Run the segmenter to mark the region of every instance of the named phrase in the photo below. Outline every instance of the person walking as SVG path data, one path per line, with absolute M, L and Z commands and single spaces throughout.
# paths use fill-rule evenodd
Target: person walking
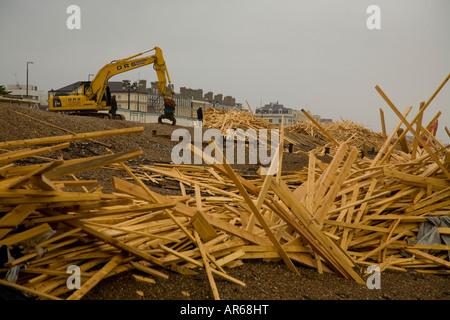
M 197 116 L 198 120 L 200 123 L 201 126 L 203 119 L 203 111 L 201 105 L 197 110 Z
M 115 119 L 117 110 L 117 104 L 116 97 L 114 94 L 111 98 L 110 108 L 111 106 L 111 108 L 109 112 L 112 115 L 112 119 Z
M 158 121 L 158 123 L 163 123 L 162 119 L 167 119 L 171 121 L 172 121 L 172 125 L 175 125 L 176 123 L 176 119 L 174 116 L 176 104 L 174 100 L 173 99 L 165 98 L 164 99 L 164 114 L 159 116 Z

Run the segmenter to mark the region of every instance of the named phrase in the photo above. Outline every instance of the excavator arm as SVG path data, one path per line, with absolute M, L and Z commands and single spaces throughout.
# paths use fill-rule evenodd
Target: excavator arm
M 108 80 L 115 75 L 148 65 L 153 64 L 158 78 L 158 89 L 164 98 L 169 95 L 173 98 L 173 91 L 167 93 L 167 83 L 171 83 L 169 74 L 163 56 L 162 51 L 159 47 L 155 47 L 154 49 L 131 56 L 127 58 L 113 61 L 101 68 L 91 82 L 90 86 L 86 91 L 86 97 L 90 100 L 96 100 L 97 104 L 100 104 L 107 87 Z M 144 54 L 144 53 L 155 50 L 155 54 L 150 56 L 139 57 Z

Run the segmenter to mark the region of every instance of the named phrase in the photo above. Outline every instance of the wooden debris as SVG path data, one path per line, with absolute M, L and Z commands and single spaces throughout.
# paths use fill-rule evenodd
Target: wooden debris
M 225 135 L 227 129 L 241 129 L 245 130 L 252 129 L 268 129 L 277 128 L 277 126 L 268 122 L 262 118 L 258 118 L 252 113 L 246 112 L 235 108 L 229 111 L 212 108 L 208 108 L 204 113 L 203 128 L 214 128 L 218 129 Z
M 378 135 L 348 121 L 320 126 L 336 142 L 330 151 L 331 163 L 324 163 L 316 157 L 326 144 L 316 144 L 316 149 L 309 152 L 309 165 L 294 172 L 279 171 L 276 175 L 242 175 L 223 159 L 223 164 L 189 165 L 153 164 L 130 169 L 124 162 L 139 157 L 141 150 L 82 159 L 52 161 L 47 163 L 16 167 L 13 161 L 67 147 L 72 139 L 88 139 L 108 135 L 140 132 L 141 129 L 110 131 L 0 143 L 3 149 L 52 143 L 64 143 L 56 146 L 24 150 L 9 150 L 0 156 L 3 165 L 0 169 L 0 244 L 22 252 L 0 267 L 3 272 L 14 266 L 27 266 L 28 272 L 20 272 L 16 283 L 6 283 L 40 299 L 81 299 L 103 279 L 126 271 L 135 270 L 156 278 L 134 275 L 135 279 L 152 283 L 169 278 L 166 270 L 186 274 L 194 274 L 205 271 L 214 299 L 220 299 L 220 292 L 215 280 L 215 275 L 242 287 L 245 283 L 227 274 L 227 267 L 237 266 L 247 259 L 281 259 L 291 271 L 298 272 L 296 264 L 316 269 L 320 273 L 335 273 L 364 285 L 362 275 L 367 266 L 375 264 L 382 270 L 416 270 L 427 273 L 446 274 L 449 270 L 448 244 L 422 244 L 419 230 L 432 218 L 450 217 L 449 149 L 437 143 L 423 149 L 416 142 L 404 152 L 391 147 L 402 140 L 406 131 L 412 131 L 417 141 L 426 133 L 418 120 L 431 100 L 427 101 L 412 122 L 405 121 L 411 107 L 402 114 L 396 112 L 400 120 L 389 136 Z M 114 164 L 116 170 L 124 170 L 133 182 L 113 177 L 114 193 L 105 193 L 92 181 L 76 180 L 75 173 Z M 235 111 L 228 114 L 213 109 L 204 122 L 223 130 L 230 128 L 257 128 L 268 125 L 260 122 L 250 113 L 246 119 Z M 150 190 L 149 185 L 164 186 L 165 181 L 175 182 L 180 188 L 180 195 L 168 196 Z M 82 286 L 77 290 L 68 289 L 68 266 L 79 266 Z M 361 145 L 381 151 L 373 159 L 357 157 Z M 312 122 L 292 126 L 289 130 L 315 135 Z M 448 226 L 435 226 L 442 236 L 450 233 Z M 293 137 L 287 128 L 282 133 L 284 143 Z M 284 150 L 282 142 L 275 156 L 282 160 Z M 403 125 L 407 127 L 395 141 L 397 130 Z M 198 154 L 203 152 L 191 145 L 191 151 Z
M 286 131 L 292 133 L 298 133 L 312 136 L 323 141 L 330 141 L 334 147 L 338 147 L 339 145 L 338 141 L 346 142 L 350 146 L 354 146 L 361 150 L 365 146 L 370 150 L 379 150 L 385 140 L 382 134 L 368 129 L 361 124 L 356 123 L 350 120 L 343 120 L 334 122 L 317 124 L 313 122 L 314 119 L 311 120 L 294 124 L 286 127 Z
M 253 112 L 241 111 L 235 108 L 229 111 L 216 109 L 212 108 L 208 108 L 204 114 L 203 127 L 207 129 L 212 128 L 220 130 L 225 138 L 227 135 L 227 130 L 230 129 L 234 130 L 241 129 L 245 131 L 252 129 L 257 130 L 262 129 L 266 129 L 270 132 L 271 129 L 279 129 L 279 126 L 268 122 L 265 118 L 257 118 Z M 283 140 L 288 148 L 289 144 L 298 149 L 297 151 L 306 149 L 311 150 L 326 144 L 323 139 L 319 139 L 303 132 L 297 132 L 294 130 L 289 130 L 289 132 L 284 132 Z M 270 144 L 270 139 L 268 136 L 268 140 Z

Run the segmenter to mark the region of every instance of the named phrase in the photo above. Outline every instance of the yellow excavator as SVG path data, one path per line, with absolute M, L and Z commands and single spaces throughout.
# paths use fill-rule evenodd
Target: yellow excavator
M 111 93 L 108 84 L 108 80 L 115 75 L 148 65 L 152 64 L 157 74 L 158 80 L 158 89 L 163 97 L 165 102 L 173 103 L 173 97 L 174 93 L 173 89 L 163 56 L 162 51 L 158 46 L 153 49 L 139 53 L 127 58 L 119 60 L 115 60 L 101 68 L 95 76 L 92 81 L 84 81 L 80 82 L 80 93 L 69 95 L 56 95 L 49 98 L 49 110 L 53 112 L 61 112 L 78 115 L 94 116 L 105 118 L 111 118 L 110 113 L 101 113 L 98 111 L 107 111 L 111 109 Z M 141 55 L 154 50 L 156 52 L 152 55 L 141 57 Z M 117 114 L 114 119 L 124 120 L 124 116 Z

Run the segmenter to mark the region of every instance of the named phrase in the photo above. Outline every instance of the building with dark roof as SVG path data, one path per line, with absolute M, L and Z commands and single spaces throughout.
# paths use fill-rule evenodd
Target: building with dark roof
M 53 93 L 71 94 L 76 94 L 78 89 L 81 88 L 81 81 L 79 81 L 63 87 L 55 90 L 53 89 L 50 90 L 49 93 Z

